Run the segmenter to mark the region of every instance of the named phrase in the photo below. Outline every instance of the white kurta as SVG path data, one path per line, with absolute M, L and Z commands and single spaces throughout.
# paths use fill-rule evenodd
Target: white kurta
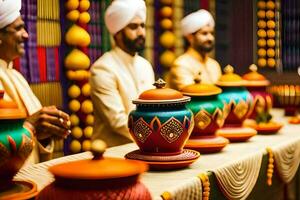
M 41 109 L 42 107 L 41 103 L 32 91 L 29 85 L 22 75 L 17 71 L 13 69 L 12 62 L 8 64 L 3 60 L 0 59 L 0 89 L 5 91 L 4 99 L 9 101 L 13 101 L 17 103 L 19 109 L 25 110 L 28 116 L 29 116 Z M 30 163 L 36 163 L 40 161 L 41 153 L 46 158 L 50 157 L 53 150 L 53 140 L 48 147 L 49 148 L 44 148 L 38 141 L 32 154 L 29 158 L 27 162 Z
M 139 94 L 148 89 L 153 88 L 152 84 L 154 83 L 154 73 L 151 64 L 139 55 L 131 56 L 119 48 L 116 47 L 102 56 L 91 66 L 91 76 L 90 80 L 91 88 L 91 97 L 93 102 L 95 119 L 93 138 L 94 139 L 98 138 L 104 140 L 108 146 L 115 146 L 130 142 L 132 141 L 127 125 L 128 121 L 128 115 L 135 107 L 131 100 L 138 98 Z
M 184 54 L 180 56 L 174 61 L 174 65 L 171 69 L 169 74 L 167 78 L 168 86 L 175 89 L 180 89 L 185 86 L 191 84 L 195 84 L 194 80 L 201 71 L 201 83 L 211 84 L 215 84 L 221 76 L 222 72 L 219 63 L 215 60 L 207 56 L 203 59 L 193 48 L 189 48 Z

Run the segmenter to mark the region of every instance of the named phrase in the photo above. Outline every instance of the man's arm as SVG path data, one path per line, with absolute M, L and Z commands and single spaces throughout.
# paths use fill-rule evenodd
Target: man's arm
M 188 68 L 183 65 L 175 64 L 171 69 L 169 79 L 168 79 L 170 83 L 170 87 L 178 90 L 187 85 L 193 84 L 194 82 L 194 77 L 193 72 L 191 72 Z
M 115 75 L 109 70 L 104 67 L 99 67 L 97 66 L 91 70 L 91 76 L 90 80 L 91 88 L 91 97 L 93 102 L 95 113 L 96 111 L 115 132 L 132 140 L 127 127 L 128 116 L 127 115 L 123 104 L 122 99 L 119 93 Z

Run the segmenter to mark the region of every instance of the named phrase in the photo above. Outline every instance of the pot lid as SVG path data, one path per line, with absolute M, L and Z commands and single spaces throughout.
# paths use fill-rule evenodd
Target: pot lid
M 254 64 L 251 64 L 249 68 L 250 72 L 242 76 L 243 79 L 247 81 L 246 86 L 268 86 L 270 83 L 263 75 L 257 72 L 258 71 L 258 67 Z
M 134 104 L 156 104 L 175 103 L 181 103 L 190 101 L 190 97 L 182 96 L 184 95 L 180 92 L 176 90 L 169 88 L 165 88 L 166 82 L 162 79 L 158 79 L 153 85 L 157 88 L 153 89 L 147 90 L 140 94 L 139 98 L 133 101 Z
M 224 69 L 224 73 L 220 78 L 216 84 L 219 86 L 245 86 L 245 80 L 242 79 L 242 77 L 235 73 L 234 74 L 234 69 L 231 65 L 227 65 Z
M 8 119 L 21 119 L 26 118 L 27 114 L 25 110 L 19 109 L 17 103 L 16 103 L 13 101 L 8 101 L 3 99 L 4 94 L 5 92 L 4 90 L 0 90 L 0 118 L 1 120 Z
M 195 83 L 195 84 L 188 85 L 182 88 L 181 91 L 184 94 L 190 96 L 209 96 L 219 94 L 222 92 L 222 89 L 214 85 L 210 84 L 205 84 L 201 83 L 201 78 L 200 80 L 201 74 L 200 72 L 197 77 L 194 79 Z
M 106 145 L 103 141 L 99 140 L 95 140 L 92 144 L 92 152 L 95 157 L 91 160 L 86 160 L 74 161 L 66 163 L 56 165 L 49 168 L 49 170 L 53 175 L 57 177 L 69 179 L 90 180 L 103 180 L 117 178 L 123 178 L 138 175 L 148 170 L 148 167 L 146 163 L 140 161 L 123 159 L 119 158 L 107 158 L 102 156 L 105 150 Z

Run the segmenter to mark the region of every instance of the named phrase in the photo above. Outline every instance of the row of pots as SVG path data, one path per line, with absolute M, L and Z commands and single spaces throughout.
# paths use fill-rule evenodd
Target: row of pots
M 130 113 L 128 125 L 132 136 L 142 152 L 152 155 L 168 155 L 180 154 L 189 137 L 194 138 L 205 136 L 214 135 L 215 131 L 224 125 L 236 126 L 240 125 L 246 117 L 250 116 L 255 117 L 255 102 L 265 102 L 265 109 L 270 108 L 269 103 L 271 97 L 265 91 L 265 86 L 269 83 L 264 79 L 254 70 L 243 77 L 249 81 L 244 80 L 233 72 L 233 68 L 229 65 L 225 70 L 225 75 L 222 76 L 218 84 L 222 89 L 216 86 L 211 85 L 201 84 L 200 80 L 196 80 L 196 84 L 185 87 L 181 92 L 164 87 L 164 81 L 159 80 L 155 83 L 156 89 L 146 91 L 140 95 L 138 99 L 133 101 L 138 107 Z M 125 195 L 133 195 L 131 199 L 151 199 L 151 195 L 145 186 L 138 181 L 138 175 L 147 170 L 146 164 L 142 162 L 129 160 L 117 159 L 102 159 L 103 145 L 93 144 L 94 148 L 94 159 L 63 164 L 52 167 L 50 171 L 55 175 L 56 181 L 44 189 L 36 199 L 64 198 L 72 193 L 73 197 L 90 197 L 101 194 Z M 24 162 L 30 151 L 12 148 L 14 159 L 3 160 L 0 163 L 0 169 L 14 169 L 10 176 L 0 176 L 6 180 L 2 186 L 8 185 L 6 183 L 11 182 L 12 176 L 19 170 L 20 162 L 14 162 L 15 158 Z M 16 122 L 21 120 L 23 122 L 25 116 L 20 116 L 8 120 L 16 120 L 15 126 L 19 126 L 22 130 L 19 135 L 18 131 L 11 132 L 14 139 L 23 138 L 32 150 L 32 135 L 28 133 L 27 129 L 22 129 L 22 123 Z M 252 92 L 252 95 L 245 89 L 246 83 L 255 88 Z M 14 146 L 10 135 L 8 140 L 11 147 Z M 253 77 L 257 77 L 254 82 L 249 82 Z M 75 190 L 79 190 L 79 193 L 69 192 Z M 2 129 L 3 133 L 9 131 Z M 86 185 L 86 189 L 80 191 Z M 7 143 L 1 140 L 4 145 Z M 119 185 L 115 189 L 114 185 Z M 3 111 L 7 108 L 1 108 Z M 5 150 L 9 151 L 10 147 Z M 114 181 L 112 185 L 110 181 Z
M 130 112 L 128 126 L 131 134 L 141 151 L 145 153 L 156 154 L 180 153 L 189 138 L 194 138 L 214 135 L 217 129 L 224 127 L 234 127 L 241 126 L 244 120 L 248 117 L 255 118 L 259 112 L 268 112 L 272 105 L 272 98 L 266 91 L 266 87 L 269 83 L 262 75 L 258 73 L 255 64 L 250 67 L 251 72 L 241 77 L 234 72 L 233 66 L 226 66 L 224 70 L 225 73 L 216 84 L 222 88 L 213 85 L 203 84 L 196 77 L 195 84 L 187 86 L 181 89 L 181 92 L 164 87 L 165 83 L 161 78 L 154 84 L 157 88 L 143 92 L 138 99 L 133 101 L 137 106 L 136 110 Z

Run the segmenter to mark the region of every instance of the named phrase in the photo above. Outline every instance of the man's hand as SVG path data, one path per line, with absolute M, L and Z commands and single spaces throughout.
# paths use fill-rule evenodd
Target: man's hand
M 50 137 L 66 138 L 70 133 L 70 126 L 71 124 L 69 119 L 69 115 L 62 111 L 57 109 L 55 106 L 47 106 L 49 107 L 44 107 L 39 111 L 28 117 L 26 120 L 28 122 L 34 127 L 36 132 L 36 136 L 38 140 L 42 140 L 46 139 Z

